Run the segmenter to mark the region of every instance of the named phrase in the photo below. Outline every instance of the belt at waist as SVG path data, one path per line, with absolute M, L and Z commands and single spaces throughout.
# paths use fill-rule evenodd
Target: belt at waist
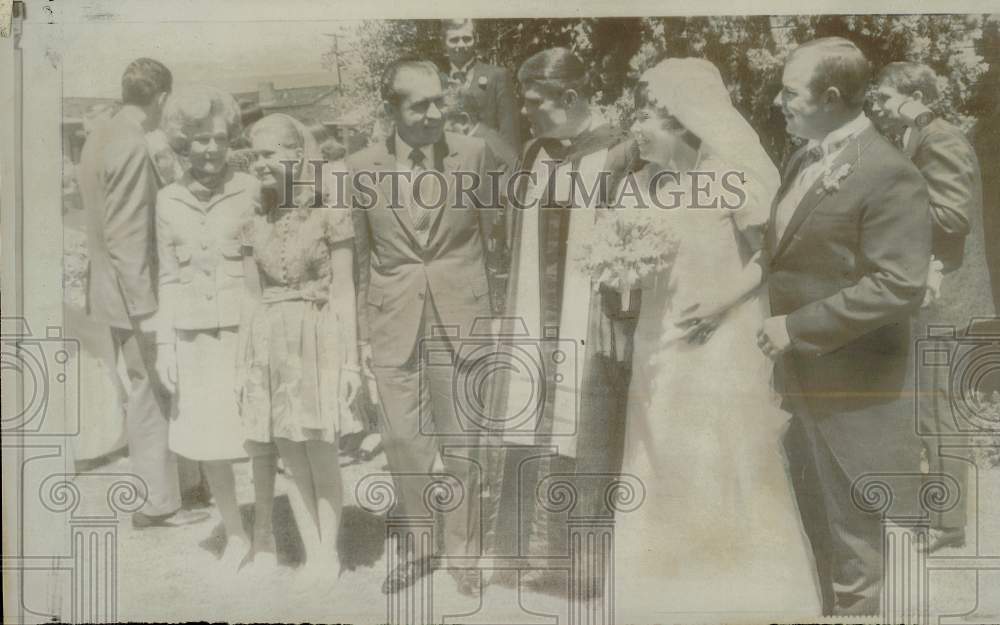
M 261 302 L 267 304 L 288 301 L 309 301 L 321 303 L 325 303 L 328 299 L 328 293 L 325 288 L 315 287 L 296 288 L 283 286 L 281 287 L 266 287 L 263 289 Z

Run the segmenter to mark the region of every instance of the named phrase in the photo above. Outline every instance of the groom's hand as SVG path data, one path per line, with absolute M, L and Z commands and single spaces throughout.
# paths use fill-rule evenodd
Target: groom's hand
M 787 330 L 786 319 L 786 315 L 767 318 L 757 334 L 757 342 L 758 346 L 764 354 L 770 358 L 774 359 L 789 349 L 791 345 L 791 340 Z

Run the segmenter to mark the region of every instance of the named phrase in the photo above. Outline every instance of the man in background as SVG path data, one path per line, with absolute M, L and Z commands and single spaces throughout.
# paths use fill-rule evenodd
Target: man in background
M 499 176 L 497 186 L 502 206 L 507 206 L 506 190 L 508 180 L 515 168 L 518 156 L 514 148 L 494 129 L 481 123 L 479 104 L 475 97 L 451 89 L 446 99 L 446 128 L 451 132 L 482 139 L 491 154 L 491 174 Z M 497 211 L 492 227 L 486 240 L 486 259 L 493 305 L 495 313 L 501 314 L 510 260 L 507 239 L 506 219 L 504 211 Z
M 485 63 L 476 57 L 477 38 L 474 21 L 468 19 L 455 20 L 442 21 L 442 37 L 447 56 L 445 75 L 450 86 L 472 96 L 478 103 L 481 123 L 497 131 L 516 151 L 521 147 L 521 121 L 514 93 L 513 79 L 508 69 Z
M 990 291 L 986 262 L 982 206 L 982 184 L 979 164 L 974 150 L 960 129 L 932 113 L 930 109 L 939 99 L 938 77 L 929 66 L 911 62 L 894 62 L 881 70 L 871 102 L 876 121 L 883 132 L 902 136 L 901 149 L 921 172 L 928 187 L 930 212 L 933 224 L 932 249 L 934 264 L 943 274 L 932 272 L 923 306 L 914 318 L 914 340 L 924 340 L 937 328 L 949 328 L 941 347 L 947 349 L 954 345 L 954 339 L 964 336 L 977 318 L 992 317 L 995 313 Z M 942 473 L 956 480 L 959 494 L 967 493 L 968 461 L 942 448 L 967 442 L 961 433 L 964 428 L 956 422 L 949 394 L 948 368 L 923 366 L 915 363 L 920 380 L 918 400 L 919 431 L 923 436 L 929 480 Z M 966 501 L 964 497 L 948 511 L 931 513 L 931 532 L 928 548 L 932 552 L 945 547 L 960 547 L 965 543 Z
M 181 497 L 177 459 L 168 448 L 168 420 L 170 399 L 155 374 L 156 347 L 152 318 L 157 309 L 154 217 L 155 201 L 160 182 L 144 136 L 158 127 L 162 110 L 172 86 L 172 75 L 164 65 L 152 59 L 139 58 L 127 67 L 122 78 L 122 109 L 112 117 L 95 125 L 84 145 L 78 170 L 78 182 L 86 219 L 89 259 L 87 314 L 94 322 L 109 326 L 116 357 L 124 359 L 130 386 L 126 403 L 126 430 L 132 470 L 144 481 L 147 496 L 143 507 L 132 515 L 132 526 L 138 529 L 186 524 L 207 518 L 207 514 L 180 513 Z

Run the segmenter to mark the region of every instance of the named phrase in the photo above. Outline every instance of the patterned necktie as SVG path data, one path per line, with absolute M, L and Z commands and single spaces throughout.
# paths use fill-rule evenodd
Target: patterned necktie
M 418 174 L 426 170 L 425 163 L 425 153 L 420 148 L 413 148 L 410 153 L 409 158 L 412 164 L 412 176 L 411 195 L 409 205 L 410 216 L 416 230 L 423 235 L 431 223 L 431 210 L 420 206 L 414 199 L 418 191 L 416 183 Z M 428 177 L 424 177 L 419 188 L 425 194 L 420 197 L 424 205 L 429 205 L 437 198 L 433 196 L 429 197 L 425 196 L 428 185 L 424 183 Z
M 803 156 L 799 168 L 800 173 L 812 165 L 821 161 L 824 156 L 824 151 L 822 147 L 817 145 L 809 148 Z

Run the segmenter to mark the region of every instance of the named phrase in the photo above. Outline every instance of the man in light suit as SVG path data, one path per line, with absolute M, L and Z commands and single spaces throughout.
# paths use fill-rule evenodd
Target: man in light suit
M 933 114 L 928 108 L 938 100 L 937 74 L 925 65 L 909 62 L 895 62 L 880 71 L 872 104 L 876 122 L 886 134 L 902 134 L 902 151 L 918 167 L 928 186 L 931 216 L 933 221 L 932 251 L 944 274 L 936 297 L 929 293 L 914 325 L 914 339 L 928 339 L 929 332 L 938 333 L 945 328 L 952 328 L 938 346 L 945 351 L 955 347 L 955 338 L 966 336 L 972 322 L 978 325 L 996 314 L 991 296 L 986 261 L 982 207 L 982 178 L 975 151 L 960 129 Z M 968 458 L 957 457 L 954 447 L 969 442 L 961 435 L 972 427 L 957 421 L 949 396 L 949 368 L 926 366 L 914 361 L 921 391 L 917 397 L 921 432 L 923 436 L 930 480 L 943 474 L 955 479 L 958 493 L 967 494 Z M 965 543 L 966 501 L 963 496 L 947 511 L 931 513 L 930 552 L 949 546 L 958 547 Z M 906 114 L 910 108 L 925 112 L 921 115 Z
M 913 388 L 907 377 L 910 354 L 910 317 L 921 303 L 931 255 L 931 230 L 926 187 L 918 170 L 876 131 L 862 111 L 871 68 L 856 45 L 842 38 L 822 38 L 799 46 L 787 59 L 776 104 L 784 110 L 788 132 L 809 141 L 789 161 L 774 206 L 765 248 L 769 267 L 768 286 L 773 316 L 765 320 L 757 338 L 763 352 L 777 361 L 776 378 L 804 448 L 796 450 L 817 482 L 812 489 L 798 489 L 800 508 L 815 549 L 827 610 L 839 615 L 864 615 L 878 612 L 883 568 L 881 517 L 859 505 L 852 490 L 872 474 L 916 476 L 893 483 L 893 497 L 900 507 L 915 506 L 919 472 L 920 442 L 914 433 Z
M 89 259 L 87 309 L 90 319 L 110 327 L 117 357 L 123 357 L 131 384 L 126 406 L 128 448 L 133 471 L 146 483 L 147 501 L 132 517 L 133 527 L 140 528 L 195 522 L 206 514 L 179 513 L 181 498 L 177 461 L 168 448 L 168 417 L 170 400 L 155 374 L 156 347 L 151 318 L 157 309 L 156 284 L 157 267 L 154 226 L 154 209 L 159 180 L 145 140 L 145 133 L 158 127 L 162 110 L 173 83 L 170 71 L 156 60 L 142 58 L 132 62 L 122 75 L 122 109 L 113 117 L 100 123 L 89 135 L 83 147 L 77 178 L 86 216 Z
M 510 70 L 481 61 L 476 56 L 476 38 L 475 23 L 468 19 L 456 20 L 446 20 L 442 22 L 442 37 L 448 60 L 444 73 L 449 83 L 454 87 L 476 99 L 480 113 L 480 122 L 498 132 L 518 152 L 522 143 L 522 131 L 520 113 L 515 97 L 513 79 Z
M 397 504 L 391 515 L 401 518 L 422 513 L 429 474 L 443 471 L 463 485 L 464 498 L 457 508 L 445 514 L 444 533 L 446 555 L 476 557 L 479 553 L 476 484 L 473 462 L 462 456 L 461 447 L 475 442 L 476 434 L 456 409 L 455 378 L 464 369 L 457 350 L 472 331 L 476 318 L 489 318 L 491 310 L 483 250 L 492 215 L 457 192 L 458 176 L 485 178 L 490 166 L 487 148 L 482 140 L 444 132 L 444 92 L 437 67 L 429 61 L 405 60 L 390 65 L 383 78 L 382 90 L 386 111 L 396 126 L 384 142 L 376 143 L 347 159 L 354 187 L 354 217 L 358 280 L 359 334 L 363 364 L 374 375 L 386 418 L 382 434 L 390 469 L 396 481 Z M 391 571 L 382 588 L 385 593 L 398 592 L 427 572 L 426 562 L 401 550 L 400 565 Z M 479 571 L 450 569 L 461 593 L 477 594 L 481 581 Z

